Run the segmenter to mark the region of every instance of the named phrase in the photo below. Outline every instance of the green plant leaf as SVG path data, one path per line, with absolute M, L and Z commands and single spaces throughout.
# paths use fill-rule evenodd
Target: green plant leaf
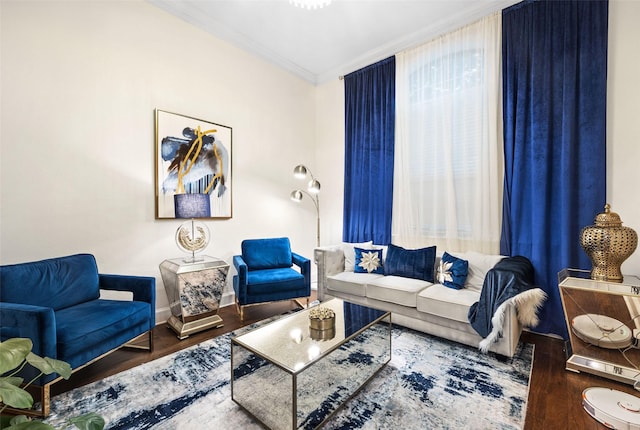
M 9 430 L 56 430 L 53 426 L 44 423 L 40 421 L 35 421 L 27 420 L 11 426 L 6 429 Z
M 16 377 L 12 376 L 13 377 L 0 377 L 0 381 L 4 381 L 8 383 L 17 387 L 21 386 L 24 380 L 24 379 L 20 377 Z
M 92 412 L 76 417 L 70 419 L 69 421 L 73 424 L 79 429 L 84 430 L 101 430 L 104 428 L 105 424 L 103 417 L 93 412 Z
M 17 415 L 14 417 L 9 417 L 10 419 L 9 424 L 13 426 L 20 424 L 25 423 L 31 422 L 31 420 L 29 417 L 28 419 L 26 415 Z
M 27 417 L 28 416 L 22 415 L 16 415 L 18 416 L 10 417 L 9 425 L 15 425 L 26 422 L 30 422 L 32 420 Z
M 27 356 L 31 351 L 33 345 L 30 339 L 26 338 L 12 338 L 0 343 L 0 374 L 3 374 L 20 366 Z
M 42 358 L 35 354 L 29 353 L 26 357 L 27 362 L 31 365 L 39 370 L 45 374 L 57 373 L 65 379 L 69 379 L 71 374 L 72 370 L 69 364 L 63 361 L 47 357 Z
M 6 415 L 1 415 L 0 418 L 0 429 L 4 429 L 9 427 L 10 423 L 10 421 L 15 417 Z
M 28 392 L 14 385 L 9 381 L 6 380 L 10 378 L 0 378 L 0 401 L 5 404 L 11 407 L 23 409 L 32 407 L 33 403 L 33 398 Z

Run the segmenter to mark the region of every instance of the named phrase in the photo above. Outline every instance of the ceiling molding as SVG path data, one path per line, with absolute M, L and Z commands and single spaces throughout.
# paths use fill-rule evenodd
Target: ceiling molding
M 235 18 L 231 19 L 228 24 L 211 13 L 211 3 L 199 1 L 161 0 L 146 0 L 150 3 L 214 36 L 255 55 L 278 67 L 282 68 L 314 85 L 322 84 L 410 48 L 416 47 L 446 33 L 462 27 L 518 2 L 520 0 L 494 0 L 454 1 L 450 0 L 446 3 L 462 5 L 450 11 L 442 18 L 421 26 L 418 30 L 408 32 L 400 37 L 392 38 L 386 43 L 379 45 L 371 44 L 372 48 L 360 53 L 351 53 L 348 60 L 324 70 L 310 70 L 300 64 L 304 59 L 289 58 L 270 47 L 269 34 L 261 34 L 262 40 L 256 40 L 254 29 L 247 27 L 247 23 L 255 21 L 256 16 L 236 13 Z M 290 13 L 280 3 L 267 1 L 259 4 L 262 9 L 256 7 L 256 11 L 264 11 L 264 7 L 270 3 L 274 8 L 274 13 L 279 12 L 285 14 Z M 337 54 L 341 47 L 337 46 L 323 46 L 319 55 L 331 56 L 333 51 Z M 373 7 L 377 2 L 362 2 L 348 4 L 349 8 L 358 7 Z M 230 2 L 220 2 L 214 5 L 224 11 L 224 3 L 231 4 Z M 427 11 L 430 2 L 425 1 L 423 4 Z M 432 2 L 442 8 L 444 2 Z M 333 4 L 324 9 L 332 8 L 339 0 L 335 0 Z M 376 29 L 384 28 L 384 21 Z M 238 19 L 238 24 L 234 27 L 234 19 Z M 316 11 L 303 11 L 311 14 Z M 386 1 L 387 5 L 394 3 Z M 299 43 L 294 40 L 292 44 Z M 401 14 L 396 18 L 401 19 Z M 244 24 L 245 32 L 242 31 Z

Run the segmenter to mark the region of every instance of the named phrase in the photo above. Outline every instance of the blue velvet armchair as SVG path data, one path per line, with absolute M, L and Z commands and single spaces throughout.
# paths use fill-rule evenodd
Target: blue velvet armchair
M 30 338 L 33 344 L 32 351 L 37 355 L 53 358 L 67 362 L 74 371 L 117 349 L 131 341 L 146 334 L 149 346 L 137 344 L 129 346 L 151 350 L 153 346 L 152 330 L 155 325 L 155 278 L 149 277 L 99 274 L 94 256 L 89 254 L 78 254 L 33 262 L 0 266 L 0 339 L 4 341 L 10 338 Z M 41 388 L 41 411 L 36 414 L 45 416 L 49 414 L 50 385 L 61 378 L 56 374 L 40 376 L 34 383 Z M 100 298 L 100 289 L 133 292 L 133 300 L 108 300 Z M 34 369 L 24 369 L 21 375 L 26 381 L 38 376 Z
M 287 300 L 295 300 L 298 305 L 304 307 L 297 299 L 306 298 L 306 304 L 308 308 L 310 293 L 310 260 L 291 251 L 289 238 L 279 238 L 255 239 L 244 240 L 241 245 L 242 255 L 233 256 L 233 263 L 237 271 L 233 278 L 233 285 L 235 292 L 237 308 L 242 321 L 244 318 L 244 307 L 251 305 L 269 302 Z M 294 265 L 298 267 L 300 271 L 293 269 Z

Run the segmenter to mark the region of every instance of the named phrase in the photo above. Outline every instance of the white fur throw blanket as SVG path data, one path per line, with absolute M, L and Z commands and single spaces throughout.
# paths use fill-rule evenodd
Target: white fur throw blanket
M 538 324 L 538 311 L 548 296 L 542 289 L 534 287 L 534 270 L 532 264 L 526 257 L 521 256 L 505 257 L 493 267 L 486 275 L 479 301 L 472 305 L 468 314 L 469 321 L 472 326 L 483 338 L 479 345 L 479 349 L 485 352 L 489 349 L 492 343 L 498 341 L 500 337 L 507 307 L 511 305 L 516 307 L 518 320 L 525 326 L 534 326 Z
M 507 306 L 512 305 L 516 307 L 518 319 L 523 326 L 530 327 L 536 326 L 539 321 L 537 313 L 548 296 L 541 288 L 535 288 L 523 292 L 503 302 L 496 310 L 491 320 L 492 326 L 492 330 L 479 344 L 479 349 L 486 353 L 489 349 L 492 343 L 497 341 L 501 335 L 501 329 L 503 324 Z

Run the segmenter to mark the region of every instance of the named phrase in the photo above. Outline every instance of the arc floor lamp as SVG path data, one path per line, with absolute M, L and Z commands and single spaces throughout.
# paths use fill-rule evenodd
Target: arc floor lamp
M 311 178 L 310 179 L 307 185 L 307 191 L 297 189 L 291 192 L 290 198 L 294 201 L 301 202 L 305 193 L 312 200 L 315 206 L 317 214 L 317 230 L 316 245 L 320 247 L 320 223 L 319 200 L 319 196 L 321 185 L 319 181 L 315 179 L 310 170 L 303 165 L 297 165 L 293 171 L 294 177 L 301 179 Z

